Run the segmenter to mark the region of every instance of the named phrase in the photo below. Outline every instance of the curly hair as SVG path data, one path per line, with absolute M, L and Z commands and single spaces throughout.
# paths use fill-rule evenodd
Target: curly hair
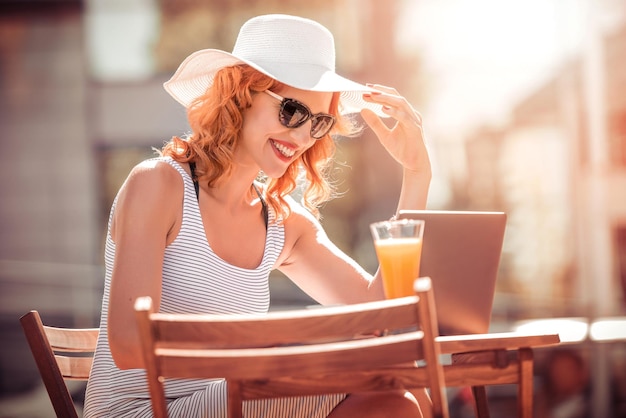
M 196 172 L 197 180 L 213 187 L 218 180 L 228 178 L 232 172 L 234 152 L 241 138 L 244 111 L 250 107 L 254 95 L 265 90 L 280 91 L 285 85 L 244 64 L 222 68 L 216 73 L 212 85 L 205 94 L 197 98 L 187 109 L 187 113 L 191 134 L 184 139 L 175 135 L 162 149 L 160 154 L 170 156 L 178 162 L 195 162 L 197 166 Z M 335 149 L 334 141 L 330 133 L 320 139 L 288 167 L 285 173 L 279 178 L 266 178 L 263 193 L 264 199 L 277 215 L 277 219 L 286 219 L 292 211 L 285 197 L 296 189 L 300 173 L 304 170 L 306 181 L 302 204 L 311 212 L 319 218 L 319 206 L 334 197 L 335 191 L 328 175 Z M 333 135 L 352 136 L 359 132 L 360 128 L 349 118 L 340 116 L 339 93 L 333 93 L 329 112 L 337 117 L 337 121 L 332 131 Z

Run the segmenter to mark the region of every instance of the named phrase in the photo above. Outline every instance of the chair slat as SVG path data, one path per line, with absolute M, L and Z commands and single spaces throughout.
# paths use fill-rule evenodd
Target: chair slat
M 313 373 L 334 373 L 342 371 L 362 370 L 365 363 L 373 368 L 413 361 L 422 356 L 422 332 L 414 332 L 405 334 L 345 342 L 287 347 L 243 349 L 201 350 L 167 349 L 157 349 L 156 354 L 159 361 L 159 372 L 166 376 L 218 378 L 235 379 L 253 379 L 271 376 L 305 376 Z
M 418 320 L 414 307 L 416 296 L 394 300 L 389 303 L 358 304 L 340 307 L 319 308 L 286 312 L 274 312 L 264 315 L 190 315 L 183 319 L 169 314 L 153 314 L 153 324 L 161 347 L 166 347 L 169 340 L 175 342 L 178 347 L 182 344 L 207 348 L 214 347 L 226 347 L 240 342 L 244 336 L 250 346 L 274 346 L 296 341 L 312 341 L 320 339 L 352 338 L 359 333 L 365 334 L 380 331 L 384 328 L 390 330 L 404 329 L 417 326 Z
M 88 380 L 93 361 L 93 357 L 70 357 L 63 355 L 54 355 L 61 373 L 64 379 L 81 380 Z
M 97 342 L 99 332 L 98 328 L 76 329 L 51 327 L 43 325 L 43 327 L 52 349 L 56 351 L 73 352 L 93 352 Z

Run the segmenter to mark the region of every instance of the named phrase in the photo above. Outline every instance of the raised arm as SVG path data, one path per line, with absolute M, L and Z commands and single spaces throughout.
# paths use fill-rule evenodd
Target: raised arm
M 397 210 L 425 209 L 432 174 L 430 161 L 424 139 L 421 116 L 395 89 L 378 85 L 372 85 L 383 93 L 373 93 L 363 96 L 366 100 L 384 105 L 382 110 L 396 121 L 393 127 L 389 128 L 371 111 L 367 109 L 361 110 L 362 117 L 374 132 L 387 151 L 403 168 L 403 180 Z
M 286 222 L 287 243 L 288 255 L 279 268 L 308 294 L 323 304 L 360 302 L 384 297 L 379 272 L 373 277 L 366 272 L 330 241 L 320 224 L 297 205 L 293 208 L 298 208 Z M 364 95 L 365 100 L 385 105 L 382 110 L 397 121 L 391 129 L 373 112 L 367 109 L 362 110 L 361 114 L 390 155 L 403 167 L 403 176 L 397 211 L 405 209 L 425 209 L 430 183 L 432 177 L 431 166 L 424 140 L 421 115 L 394 89 L 374 84 L 374 87 L 382 92 Z

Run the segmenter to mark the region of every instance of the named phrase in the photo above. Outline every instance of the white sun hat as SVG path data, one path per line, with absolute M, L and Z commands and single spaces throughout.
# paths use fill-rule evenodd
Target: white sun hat
M 171 79 L 164 83 L 165 90 L 178 102 L 187 107 L 198 97 L 204 94 L 212 84 L 215 73 L 225 67 L 240 64 L 247 64 L 259 71 L 280 82 L 298 89 L 325 92 L 341 92 L 341 114 L 357 113 L 364 108 L 370 108 L 380 116 L 388 116 L 381 112 L 381 106 L 366 102 L 362 98 L 363 93 L 376 90 L 341 76 L 335 72 L 335 49 L 333 36 L 329 30 L 315 21 L 295 16 L 273 14 L 259 16 L 248 20 L 241 28 L 232 53 L 214 49 L 205 49 L 194 52 L 183 61 Z

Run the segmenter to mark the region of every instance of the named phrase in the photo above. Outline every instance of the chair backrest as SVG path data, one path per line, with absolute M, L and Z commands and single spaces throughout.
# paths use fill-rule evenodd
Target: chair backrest
M 427 373 L 423 387 L 430 387 L 435 416 L 448 416 L 442 365 L 439 359 L 439 347 L 435 341 L 437 326 L 430 278 L 422 278 L 415 281 L 416 296 L 351 305 L 277 312 L 271 312 L 265 315 L 200 315 L 155 313 L 151 298 L 137 298 L 135 306 L 147 376 L 155 417 L 167 417 L 162 377 L 191 378 L 223 378 L 227 380 L 229 417 L 241 417 L 242 400 L 269 397 L 321 394 L 334 392 L 345 393 L 366 390 L 398 389 L 399 380 L 375 378 L 372 372 L 384 369 L 387 377 L 393 365 L 408 364 L 420 360 L 426 363 L 425 367 L 415 368 Z M 288 384 L 271 385 L 272 379 L 287 379 Z M 359 373 L 367 373 L 369 377 L 365 383 L 358 379 Z M 249 385 L 257 385 L 256 390 L 244 390 Z M 350 373 L 349 378 L 339 378 L 343 373 Z M 306 384 L 317 379 L 317 384 Z M 265 390 L 258 386 L 269 385 Z
M 78 417 L 73 401 L 64 380 L 88 380 L 97 341 L 99 330 L 95 328 L 78 329 L 50 327 L 44 325 L 38 312 L 34 310 L 22 316 L 20 321 L 35 361 L 51 401 L 57 417 Z

